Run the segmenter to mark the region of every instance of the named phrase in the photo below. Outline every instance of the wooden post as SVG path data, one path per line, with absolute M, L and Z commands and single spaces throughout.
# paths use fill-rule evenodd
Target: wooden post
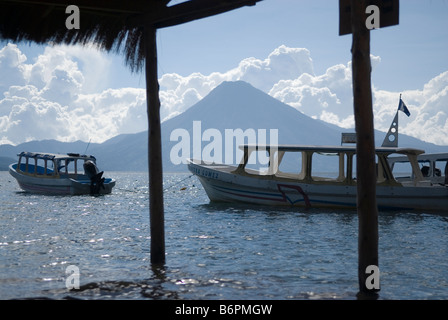
M 378 267 L 378 212 L 376 198 L 376 173 L 374 132 L 372 102 L 371 81 L 370 42 L 370 33 L 365 24 L 366 15 L 365 11 L 368 4 L 368 0 L 351 0 L 351 20 L 353 37 L 352 50 L 352 69 L 355 125 L 357 136 L 357 205 L 359 226 L 358 243 L 358 276 L 360 293 L 374 293 L 380 289 L 367 288 L 366 281 L 370 274 L 366 273 L 367 267 L 372 265 Z
M 151 263 L 154 265 L 163 265 L 165 262 L 165 245 L 164 222 L 163 187 L 162 155 L 161 146 L 160 100 L 159 99 L 159 90 L 157 65 L 156 29 L 148 25 L 145 29 L 146 71 L 146 89 L 147 103 L 148 129 L 148 158 L 149 180 L 150 222 L 151 244 Z

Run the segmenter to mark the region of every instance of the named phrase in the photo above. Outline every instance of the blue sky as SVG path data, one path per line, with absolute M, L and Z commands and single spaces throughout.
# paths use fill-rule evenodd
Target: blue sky
M 185 76 L 194 72 L 206 74 L 216 71 L 225 71 L 237 65 L 239 61 L 247 57 L 264 58 L 275 48 L 283 44 L 290 47 L 301 47 L 309 49 L 313 60 L 316 74 L 321 74 L 328 68 L 338 63 L 345 63 L 350 60 L 351 35 L 338 36 L 338 0 L 265 0 L 252 7 L 246 7 L 232 12 L 174 27 L 160 30 L 158 34 L 158 46 L 160 63 L 160 72 L 174 72 Z M 376 85 L 385 89 L 399 90 L 417 88 L 441 72 L 448 69 L 448 0 L 400 0 L 400 21 L 399 25 L 371 32 L 371 53 L 381 57 L 381 66 L 373 75 Z
M 206 74 L 214 72 L 224 72 L 236 66 L 243 59 L 249 57 L 263 58 L 280 45 L 310 49 L 316 74 L 322 74 L 327 68 L 339 63 L 345 63 L 350 60 L 351 35 L 338 36 L 338 0 L 264 0 L 252 7 L 246 7 L 216 16 L 168 28 L 159 29 L 158 36 L 159 74 L 175 73 L 185 76 L 195 72 Z M 448 69 L 448 0 L 400 0 L 400 25 L 371 31 L 371 53 L 381 57 L 381 65 L 372 76 L 375 85 L 383 89 L 400 90 L 417 88 L 441 72 Z M 144 74 L 132 74 L 123 63 L 122 56 L 110 54 L 113 61 L 113 70 L 114 79 L 109 79 L 109 86 L 114 87 L 131 86 L 144 88 Z M 30 58 L 43 52 L 43 46 L 23 44 L 19 48 Z
M 317 118 L 348 128 L 353 126 L 351 91 L 350 51 L 352 35 L 338 36 L 338 0 L 264 0 L 251 7 L 246 7 L 216 16 L 160 30 L 157 34 L 159 73 L 161 85 L 162 119 L 167 119 L 186 110 L 223 81 L 243 80 L 312 117 Z M 19 143 L 27 140 L 53 138 L 51 131 L 60 130 L 59 140 L 70 141 L 78 139 L 89 141 L 93 134 L 99 142 L 121 133 L 130 133 L 145 130 L 145 73 L 132 74 L 125 65 L 123 56 L 82 47 L 40 46 L 21 43 L 10 46 L 0 43 L 0 70 L 3 76 L 0 87 L 0 143 Z M 374 100 L 375 125 L 377 129 L 386 131 L 396 109 L 398 96 L 401 92 L 412 116 L 400 121 L 400 131 L 434 143 L 448 145 L 448 78 L 448 0 L 400 0 L 400 25 L 371 31 L 372 77 Z M 38 126 L 26 135 L 22 134 L 24 125 L 40 123 L 54 123 L 54 128 Z

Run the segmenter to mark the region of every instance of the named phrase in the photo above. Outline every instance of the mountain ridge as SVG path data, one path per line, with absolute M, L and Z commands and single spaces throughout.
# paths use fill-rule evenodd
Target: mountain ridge
M 187 171 L 186 164 L 174 164 L 170 157 L 171 151 L 183 141 L 179 137 L 171 136 L 174 131 L 189 137 L 189 156 L 193 155 L 193 138 L 201 146 L 201 150 L 213 142 L 210 137 L 204 140 L 204 133 L 209 129 L 215 129 L 215 139 L 219 138 L 218 131 L 224 139 L 226 129 L 239 129 L 243 131 L 252 129 L 257 135 L 262 128 L 270 135 L 266 135 L 266 142 L 271 142 L 270 130 L 278 130 L 278 143 L 286 144 L 331 145 L 340 145 L 341 132 L 354 132 L 354 129 L 347 130 L 325 122 L 311 118 L 290 106 L 281 102 L 243 81 L 224 82 L 213 90 L 204 98 L 184 112 L 162 123 L 162 151 L 164 172 Z M 26 142 L 17 146 L 5 145 L 0 145 L 0 157 L 14 160 L 20 151 L 35 151 L 61 153 L 74 152 L 92 154 L 97 158 L 100 170 L 117 171 L 147 171 L 147 130 L 134 134 L 122 134 L 111 138 L 102 143 L 90 143 L 79 141 L 66 143 L 55 140 L 46 140 Z M 423 149 L 427 152 L 448 152 L 448 146 L 440 146 L 422 141 L 415 138 L 399 134 L 399 147 L 411 147 Z M 385 137 L 385 132 L 375 131 L 376 145 L 380 145 Z M 193 131 L 195 122 L 197 130 L 200 123 L 200 137 L 197 136 L 199 130 Z M 3 165 L 0 169 L 7 170 Z

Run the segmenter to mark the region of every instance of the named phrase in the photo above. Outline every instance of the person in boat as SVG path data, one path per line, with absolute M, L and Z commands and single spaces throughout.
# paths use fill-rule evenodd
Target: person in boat
M 421 169 L 421 170 L 423 177 L 429 177 L 429 166 L 423 166 Z M 434 168 L 434 176 L 440 177 L 441 175 L 441 170 L 438 168 Z

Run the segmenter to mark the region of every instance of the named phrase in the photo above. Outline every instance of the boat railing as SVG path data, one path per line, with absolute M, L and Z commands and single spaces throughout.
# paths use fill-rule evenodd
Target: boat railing
M 422 154 L 418 155 L 416 160 L 424 180 L 428 180 L 433 183 L 448 184 L 448 153 L 431 153 L 429 154 Z M 403 182 L 415 180 L 415 174 L 411 167 L 408 156 L 394 156 L 387 159 L 398 181 Z
M 86 176 L 82 165 L 78 164 L 78 160 L 86 161 L 87 160 L 97 160 L 93 157 L 79 156 L 69 155 L 69 157 L 65 156 L 57 156 L 49 154 L 42 154 L 27 152 L 23 152 L 19 154 L 19 159 L 16 168 L 17 171 L 22 173 L 22 174 L 34 176 L 54 178 L 69 178 L 78 179 Z
M 244 145 L 239 147 L 244 151 L 243 158 L 234 173 L 245 175 L 256 175 L 262 178 L 267 179 L 277 178 L 291 180 L 298 180 L 311 183 L 332 183 L 352 185 L 356 184 L 356 146 L 329 147 L 321 146 L 298 146 L 286 145 L 272 146 L 264 145 L 260 146 L 256 145 Z M 402 155 L 409 161 L 413 175 L 409 182 L 414 185 L 421 184 L 425 184 L 426 179 L 422 174 L 417 162 L 417 156 L 423 152 L 422 150 L 406 148 L 377 148 L 376 153 L 377 183 L 384 185 L 399 185 L 403 182 L 395 178 L 388 159 L 391 154 L 397 153 Z M 248 170 L 247 165 L 252 153 L 260 150 L 268 153 L 269 163 L 267 167 L 260 171 Z M 298 162 L 293 171 L 286 171 L 282 170 L 282 164 L 285 159 L 285 154 L 295 153 L 300 155 Z M 323 158 L 332 158 L 331 166 L 332 170 L 325 172 L 318 172 L 314 167 L 327 168 L 327 164 Z
M 35 176 L 46 177 L 53 177 L 57 176 L 57 172 L 53 169 L 49 167 L 48 163 L 53 163 L 53 161 L 49 159 L 40 158 L 33 156 L 23 155 L 19 155 L 19 159 L 16 170 L 23 174 Z M 23 163 L 23 158 L 25 160 Z
M 28 173 L 40 175 L 54 175 L 55 171 L 49 168 L 45 168 L 41 166 L 33 164 L 28 164 L 28 168 L 26 164 L 22 163 L 18 169 L 20 171 L 25 172 L 23 173 Z

